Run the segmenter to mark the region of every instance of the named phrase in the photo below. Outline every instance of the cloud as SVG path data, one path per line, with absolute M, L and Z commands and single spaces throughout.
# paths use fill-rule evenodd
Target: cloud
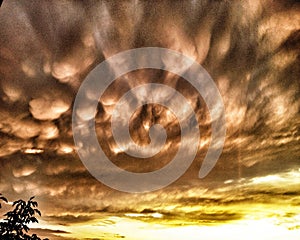
M 76 215 L 71 215 L 67 214 L 69 215 L 53 216 L 48 216 L 44 218 L 47 222 L 52 223 L 50 222 L 57 224 L 65 226 L 67 226 L 71 224 L 74 224 L 87 222 L 95 218 L 93 216 L 83 215 L 74 216 Z
M 293 185 L 290 174 L 299 168 L 299 91 L 299 1 L 245 1 L 237 2 L 221 1 L 215 2 L 202 0 L 174 2 L 166 1 L 159 3 L 135 1 L 113 3 L 107 2 L 86 2 L 5 1 L 1 8 L 0 51 L 0 189 L 9 199 L 24 198 L 36 195 L 47 220 L 57 224 L 88 223 L 97 217 L 104 218 L 108 215 L 124 216 L 125 213 L 144 214 L 140 219 L 178 223 L 178 218 L 195 223 L 233 221 L 244 217 L 245 213 L 228 209 L 206 213 L 200 205 L 228 207 L 264 201 L 267 197 L 282 204 L 299 204 L 299 189 Z M 112 136 L 110 124 L 112 111 L 117 101 L 126 91 L 143 83 L 154 82 L 167 84 L 183 94 L 191 103 L 198 119 L 201 135 L 201 145 L 193 165 L 177 182 L 163 190 L 141 195 L 116 192 L 95 180 L 87 171 L 77 155 L 72 136 L 72 106 L 79 87 L 90 70 L 103 60 L 121 51 L 146 46 L 169 48 L 183 53 L 202 64 L 212 77 L 221 93 L 225 105 L 227 133 L 224 150 L 215 168 L 207 178 L 199 180 L 197 174 L 210 141 L 211 119 L 203 99 L 190 84 L 178 76 L 161 70 L 143 69 L 122 76 L 111 85 L 100 99 L 96 117 L 96 129 L 101 145 L 115 164 L 130 171 L 141 172 L 153 171 L 167 164 L 177 151 L 180 141 L 178 123 L 168 109 L 150 104 L 139 109 L 131 118 L 132 138 L 139 144 L 149 144 L 148 129 L 151 124 L 161 123 L 167 130 L 168 140 L 161 153 L 144 161 L 130 157 L 118 148 Z M 281 189 L 285 183 L 275 182 L 271 189 L 260 181 L 268 175 L 290 180 L 287 189 Z M 91 118 L 91 110 L 87 106 L 79 115 L 85 118 Z M 159 61 L 167 65 L 171 60 L 164 55 Z M 191 207 L 190 216 L 183 216 L 187 210 L 183 207 Z M 153 216 L 156 212 L 163 215 L 161 221 Z M 183 62 L 179 70 L 185 72 L 187 67 Z M 95 93 L 91 91 L 85 97 L 95 98 Z M 118 66 L 111 66 L 111 72 L 118 72 Z M 119 64 L 127 64 L 125 60 Z
M 15 17 L 6 15 L 6 11 L 2 11 L 4 26 L 2 30 L 3 41 L 2 50 L 3 62 L 17 69 L 5 71 L 8 67 L 3 67 L 3 79 L 2 84 L 4 107 L 9 107 L 14 102 L 19 112 L 17 121 L 1 121 L 9 126 L 2 130 L 19 138 L 31 139 L 37 137 L 42 140 L 64 138 L 63 128 L 71 126 L 57 126 L 56 120 L 69 116 L 71 105 L 78 87 L 84 76 L 103 56 L 107 57 L 121 50 L 142 46 L 158 46 L 167 47 L 181 52 L 201 62 L 212 75 L 220 89 L 225 104 L 228 129 L 227 136 L 230 142 L 238 130 L 240 136 L 252 134 L 262 134 L 262 138 L 268 139 L 269 133 L 295 125 L 300 105 L 295 100 L 300 86 L 290 73 L 292 65 L 297 72 L 297 12 L 293 10 L 292 5 L 273 5 L 274 9 L 286 9 L 281 13 L 275 12 L 269 16 L 262 15 L 262 9 L 267 8 L 268 3 L 257 2 L 253 5 L 248 2 L 228 4 L 224 3 L 213 4 L 202 0 L 201 4 L 187 2 L 181 7 L 162 2 L 159 11 L 154 4 L 137 4 L 135 12 L 135 21 L 130 20 L 131 4 L 124 3 L 128 8 L 122 10 L 117 6 L 113 6 L 120 12 L 122 19 L 118 18 L 110 5 L 103 2 L 86 8 L 94 16 L 89 19 L 84 18 L 86 13 L 81 10 L 80 4 L 65 2 L 61 4 L 62 8 L 72 9 L 66 16 L 57 5 L 50 3 L 39 3 L 41 10 L 39 14 L 32 12 L 30 7 L 32 3 L 6 3 L 3 9 L 11 10 L 14 14 L 18 9 L 25 14 Z M 138 71 L 123 77 L 123 82 L 132 87 L 141 82 L 148 82 L 154 78 L 159 78 L 161 82 L 169 84 L 188 96 L 193 103 L 198 101 L 197 93 L 179 78 L 166 72 L 160 77 L 161 71 Z M 109 114 L 117 99 L 111 100 L 120 94 L 110 93 L 102 101 L 104 114 L 96 121 L 109 121 Z M 18 49 L 25 44 L 25 40 L 32 43 L 31 49 Z M 10 30 L 13 25 L 22 38 L 14 36 Z M 273 33 L 274 26 L 283 30 L 280 35 Z M 191 20 L 186 19 L 189 8 L 193 8 Z M 124 86 L 112 87 L 118 92 L 124 91 Z M 58 17 L 54 19 L 44 9 L 52 9 L 51 13 Z M 145 14 L 145 9 L 157 9 L 151 14 Z M 15 51 L 18 51 L 20 61 L 14 61 Z M 194 105 L 194 110 L 200 114 L 201 106 Z M 271 50 L 266 45 L 277 41 Z M 174 13 L 167 15 L 163 13 L 168 9 Z M 15 44 L 8 45 L 8 38 Z M 73 26 L 79 26 L 79 30 L 75 31 Z M 287 75 L 290 80 L 282 82 Z M 47 127 L 42 123 L 48 119 Z M 204 130 L 203 136 L 210 133 Z M 207 110 L 204 114 L 209 120 Z M 244 13 L 238 14 L 237 8 Z M 140 125 L 138 129 L 142 130 L 144 126 Z M 148 106 L 149 114 L 152 106 Z M 141 118 L 141 113 L 135 116 Z M 276 19 L 277 14 L 281 20 Z M 125 27 L 128 31 L 122 31 Z M 274 39 L 275 34 L 278 39 Z
M 45 228 L 31 228 L 30 230 L 33 232 L 38 233 L 36 232 L 40 233 L 36 235 L 43 234 L 48 234 L 45 236 L 49 236 L 49 234 L 54 237 L 56 236 L 53 234 L 69 234 L 69 232 L 61 230 L 43 229 Z

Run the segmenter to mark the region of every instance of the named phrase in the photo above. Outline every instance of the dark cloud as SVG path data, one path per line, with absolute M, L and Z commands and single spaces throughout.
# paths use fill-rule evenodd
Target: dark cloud
M 11 200 L 19 197 L 26 198 L 36 195 L 42 209 L 44 219 L 52 223 L 67 225 L 74 223 L 87 223 L 98 217 L 112 215 L 123 216 L 127 213 L 141 214 L 140 220 L 150 221 L 155 213 L 163 214 L 162 220 L 176 225 L 180 219 L 196 223 L 233 221 L 244 217 L 244 213 L 221 210 L 216 212 L 190 211 L 190 218 L 184 215 L 185 210 L 180 210 L 184 205 L 194 208 L 200 205 L 230 206 L 245 203 L 264 202 L 269 198 L 282 204 L 299 205 L 299 189 L 286 179 L 291 179 L 289 173 L 297 173 L 299 166 L 300 115 L 299 50 L 300 8 L 299 1 L 206 1 L 109 1 L 12 1 L 2 3 L 0 15 L 0 190 Z M 195 161 L 185 175 L 166 189 L 141 195 L 121 193 L 113 190 L 96 181 L 87 171 L 77 155 L 72 136 L 72 107 L 78 88 L 90 70 L 103 60 L 121 51 L 145 46 L 163 47 L 178 51 L 192 58 L 205 67 L 212 77 L 220 91 L 225 105 L 227 133 L 224 150 L 215 168 L 207 178 L 200 180 L 196 177 L 210 141 L 211 120 L 203 98 L 184 79 L 165 71 L 151 69 L 134 71 L 117 79 L 100 99 L 96 119 L 96 128 L 100 143 L 115 164 L 129 171 L 140 172 L 153 171 L 168 163 L 177 151 L 180 142 L 178 122 L 165 108 L 150 104 L 139 109 L 131 119 L 132 138 L 139 144 L 149 143 L 149 137 L 145 126 L 160 123 L 167 129 L 168 141 L 165 148 L 157 155 L 144 161 L 129 156 L 118 149 L 113 139 L 110 128 L 111 112 L 119 98 L 128 90 L 142 83 L 154 82 L 169 84 L 189 99 L 198 119 L 201 133 L 201 145 Z M 274 186 L 254 184 L 250 181 L 270 175 L 281 176 Z M 89 107 L 78 113 L 82 117 L 90 117 Z M 165 64 L 171 63 L 169 58 L 164 57 L 158 60 Z M 162 208 L 173 204 L 178 207 L 168 211 Z M 118 67 L 112 66 L 110 70 L 117 73 Z M 283 183 L 288 184 L 286 189 L 280 189 Z M 185 72 L 188 68 L 183 65 L 180 71 Z M 47 231 L 51 235 L 63 233 Z M 114 236 L 102 236 L 109 239 Z
M 66 235 L 70 234 L 69 232 L 60 230 L 55 230 L 39 228 L 32 228 L 30 231 L 36 234 L 41 238 L 47 238 L 55 240 L 66 240 L 64 239 L 71 240 L 75 238 L 62 237 L 55 234 L 62 234 Z
M 43 218 L 47 221 L 56 223 L 56 224 L 68 226 L 70 224 L 82 223 L 87 222 L 93 219 L 93 217 L 92 216 L 82 215 L 75 216 L 73 215 L 65 215 L 61 216 L 48 216 Z

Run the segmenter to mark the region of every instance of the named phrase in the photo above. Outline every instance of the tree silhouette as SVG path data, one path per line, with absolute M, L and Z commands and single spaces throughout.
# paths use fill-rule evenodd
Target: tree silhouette
M 0 223 L 0 239 L 13 240 L 42 240 L 35 234 L 30 236 L 28 233 L 29 229 L 28 224 L 38 222 L 37 218 L 35 216 L 37 213 L 41 217 L 41 212 L 37 208 L 39 204 L 35 201 L 33 196 L 27 202 L 21 199 L 14 202 L 13 203 L 14 210 L 8 212 L 4 215 L 5 217 Z M 8 202 L 6 198 L 0 193 L 0 199 L 5 202 Z M 1 209 L 1 203 L 0 206 Z M 43 239 L 46 240 L 48 239 Z

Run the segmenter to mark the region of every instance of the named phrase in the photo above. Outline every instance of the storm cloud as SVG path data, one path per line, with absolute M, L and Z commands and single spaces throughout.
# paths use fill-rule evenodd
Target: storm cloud
M 236 206 L 237 202 L 262 202 L 266 194 L 281 204 L 293 204 L 299 206 L 299 187 L 289 183 L 286 190 L 256 184 L 255 179 L 269 175 L 284 179 L 299 179 L 300 139 L 300 63 L 300 8 L 299 1 L 246 0 L 240 1 L 134 1 L 36 1 L 32 0 L 20 1 L 12 0 L 2 3 L 0 14 L 0 190 L 10 199 L 36 195 L 44 214 L 44 220 L 56 224 L 68 225 L 80 222 L 87 222 L 112 214 L 130 218 L 136 214 L 142 220 L 156 219 L 154 213 L 162 214 L 161 222 L 177 225 L 177 219 L 184 218 L 187 222 L 228 221 L 242 218 L 248 214 L 229 210 L 210 212 L 200 209 L 191 211 L 189 220 L 180 209 L 186 204 L 196 207 L 201 204 L 232 205 Z M 112 135 L 110 123 L 112 111 L 120 98 L 129 90 L 141 84 L 153 82 L 165 84 L 175 89 L 188 99 L 196 115 L 201 134 L 201 141 L 196 159 L 186 173 L 177 181 L 167 188 L 151 193 L 131 195 L 113 190 L 94 179 L 88 172 L 77 155 L 72 133 L 72 109 L 77 92 L 88 73 L 101 62 L 119 52 L 139 47 L 159 47 L 168 48 L 184 54 L 201 64 L 211 76 L 220 92 L 224 103 L 227 130 L 224 150 L 215 168 L 205 179 L 198 179 L 197 174 L 210 142 L 211 119 L 205 102 L 196 90 L 180 76 L 162 70 L 142 69 L 126 74 L 117 79 L 100 98 L 95 121 L 99 142 L 113 162 L 124 169 L 135 172 L 146 172 L 158 169 L 169 163 L 180 145 L 180 131 L 177 119 L 161 105 L 149 104 L 142 107 L 131 117 L 131 134 L 135 142 L 142 145 L 149 144 L 149 127 L 157 123 L 164 125 L 168 135 L 167 143 L 160 153 L 143 161 L 129 156 L 117 147 Z M 89 117 L 91 111 L 87 106 L 84 111 L 78 113 L 82 118 Z M 166 64 L 173 64 L 167 57 L 159 60 Z M 240 194 L 230 197 L 238 188 Z M 164 208 L 177 205 L 168 212 Z M 118 71 L 117 66 L 112 66 L 111 71 Z M 188 71 L 183 65 L 181 72 Z

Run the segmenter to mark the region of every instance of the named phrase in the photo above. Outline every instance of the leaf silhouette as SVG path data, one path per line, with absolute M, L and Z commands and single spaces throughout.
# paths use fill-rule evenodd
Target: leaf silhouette
M 34 216 L 37 214 L 41 217 L 41 212 L 37 209 L 38 203 L 35 201 L 31 201 L 35 198 L 33 195 L 27 202 L 21 199 L 14 201 L 12 205 L 15 208 L 11 211 L 7 212 L 4 216 L 5 217 L 0 223 L 0 239 L 10 240 L 19 240 L 23 239 L 30 240 L 41 240 L 36 234 L 28 235 L 28 233 L 30 230 L 28 224 L 33 223 L 38 223 L 38 219 Z M 0 199 L 8 203 L 7 199 L 0 194 Z

